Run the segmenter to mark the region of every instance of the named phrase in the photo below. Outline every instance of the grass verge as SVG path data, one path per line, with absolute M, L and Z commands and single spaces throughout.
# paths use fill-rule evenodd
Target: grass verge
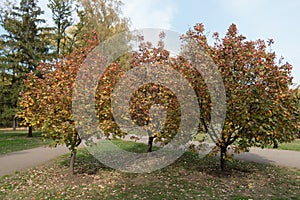
M 289 150 L 296 151 L 300 151 L 300 139 L 296 139 L 296 140 L 290 143 L 285 143 L 279 144 L 277 149 L 282 150 Z M 271 146 L 266 147 L 271 149 L 273 147 Z
M 80 149 L 78 155 L 76 165 L 76 175 L 68 175 L 68 156 L 66 155 L 44 165 L 30 170 L 18 173 L 12 176 L 7 176 L 0 179 L 0 199 L 109 199 L 113 200 L 118 199 L 149 199 L 153 200 L 170 199 L 235 199 L 300 199 L 300 170 L 275 167 L 275 166 L 235 161 L 229 164 L 229 169 L 225 172 L 220 172 L 218 159 L 213 157 L 200 159 L 197 155 L 187 152 L 173 164 L 163 169 L 151 173 L 143 174 L 135 174 L 123 173 L 104 166 L 96 160 L 84 149 Z M 122 148 L 142 152 L 146 150 L 146 145 L 130 142 L 114 141 Z
M 29 138 L 27 136 L 27 131 L 0 131 L 0 155 L 16 151 L 24 150 L 46 145 L 49 144 L 49 141 L 44 141 L 43 142 L 42 137 L 40 132 L 34 132 L 33 135 L 35 137 Z

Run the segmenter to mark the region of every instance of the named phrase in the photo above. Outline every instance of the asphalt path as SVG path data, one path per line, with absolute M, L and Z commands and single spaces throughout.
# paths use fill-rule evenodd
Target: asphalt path
M 2 155 L 0 155 L 0 176 L 2 176 L 14 173 L 17 171 L 28 169 L 32 167 L 36 166 L 51 160 L 61 155 L 68 153 L 68 148 L 61 146 L 56 147 L 58 148 L 41 147 L 25 150 L 10 153 Z

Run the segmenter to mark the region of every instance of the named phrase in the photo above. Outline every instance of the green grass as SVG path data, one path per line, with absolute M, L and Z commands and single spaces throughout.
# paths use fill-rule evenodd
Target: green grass
M 300 139 L 298 139 L 290 143 L 283 143 L 278 145 L 278 149 L 281 150 L 289 150 L 296 151 L 300 151 Z M 267 148 L 272 148 L 272 146 L 268 146 Z
M 147 147 L 146 148 L 145 144 L 141 143 L 137 143 L 132 141 L 128 141 L 124 142 L 123 140 L 119 139 L 114 139 L 116 140 L 112 140 L 112 144 L 113 143 L 117 146 L 125 150 L 130 152 L 141 153 L 146 153 Z M 159 147 L 155 146 L 153 146 L 152 150 L 155 151 L 159 149 Z
M 18 173 L 12 176 L 7 176 L 0 179 L 0 199 L 106 199 L 110 200 L 121 199 L 144 199 L 159 200 L 164 199 L 168 200 L 179 199 L 232 199 L 236 200 L 241 199 L 300 199 L 300 192 L 299 188 L 300 180 L 300 170 L 275 167 L 275 166 L 237 161 L 228 164 L 228 170 L 224 172 L 219 171 L 219 161 L 215 157 L 205 158 L 200 158 L 195 154 L 188 152 L 170 166 L 151 173 L 141 174 L 135 174 L 123 173 L 107 167 L 102 164 L 90 155 L 86 149 L 79 149 L 76 165 L 76 175 L 68 175 L 68 163 L 69 155 L 65 155 L 42 166 Z M 118 140 L 113 142 L 123 149 L 142 153 L 146 151 L 146 145 L 132 142 L 126 142 Z
M 12 152 L 17 151 L 34 148 L 37 147 L 47 145 L 48 143 L 47 141 L 43 141 L 40 132 L 34 132 L 33 135 L 35 137 L 29 138 L 27 136 L 27 131 L 0 131 L 0 154 L 4 154 Z
M 300 151 L 300 139 L 299 139 L 297 140 L 296 140 L 291 143 L 287 143 L 279 144 L 279 145 L 278 149 L 287 150 L 289 150 Z

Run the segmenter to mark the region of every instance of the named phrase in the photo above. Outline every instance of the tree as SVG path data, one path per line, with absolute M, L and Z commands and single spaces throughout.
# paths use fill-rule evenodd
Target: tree
M 104 40 L 108 37 L 120 32 L 127 30 L 127 23 L 119 17 L 119 3 L 114 1 L 109 1 L 110 3 L 103 1 L 93 1 L 97 6 L 92 7 L 91 10 L 84 9 L 80 11 L 82 15 L 78 24 L 74 26 L 72 32 L 68 34 L 71 39 L 71 46 L 72 52 L 66 55 L 63 60 L 41 63 L 38 68 L 37 73 L 28 73 L 25 82 L 26 89 L 21 94 L 19 103 L 20 109 L 18 116 L 23 119 L 23 123 L 29 123 L 34 127 L 41 129 L 44 133 L 44 137 L 52 138 L 54 142 L 54 146 L 61 144 L 65 144 L 69 149 L 71 153 L 70 166 L 70 171 L 74 174 L 74 164 L 76 156 L 77 148 L 81 141 L 81 137 L 78 135 L 72 113 L 72 90 L 74 86 L 74 81 L 84 59 L 91 50 L 99 44 L 99 38 L 97 30 L 101 30 L 101 39 Z M 100 21 L 103 23 L 96 26 L 90 25 L 90 20 Z M 90 12 L 90 17 L 95 17 L 92 13 L 98 13 L 97 18 L 90 18 L 83 16 Z M 91 4 L 87 1 L 83 3 Z M 98 3 L 100 7 L 98 10 Z
M 54 35 L 54 39 L 56 42 L 56 53 L 57 55 L 64 54 L 70 51 L 70 47 L 66 46 L 68 45 L 68 41 L 67 28 L 71 27 L 72 26 L 74 22 L 72 17 L 72 13 L 74 10 L 73 8 L 74 0 L 50 0 L 48 4 L 47 4 L 50 9 L 51 9 L 52 13 L 52 18 L 54 22 L 55 25 L 54 30 L 55 31 Z
M 139 126 L 147 126 L 148 140 L 148 145 L 147 152 L 152 152 L 153 141 L 159 142 L 164 145 L 169 143 L 177 133 L 179 127 L 181 111 L 180 110 L 180 106 L 175 94 L 168 88 L 162 85 L 152 83 L 140 87 L 134 94 L 130 103 L 130 112 L 132 120 Z M 165 33 L 159 33 L 159 41 L 157 46 L 143 40 L 143 36 L 139 37 L 140 47 L 138 52 L 134 52 L 130 63 L 131 68 L 138 68 L 147 65 L 154 67 L 167 66 L 179 71 L 178 62 L 178 58 L 170 56 L 170 52 L 164 49 L 164 43 Z M 156 109 L 160 109 L 160 112 L 156 111 L 151 113 L 151 109 L 155 108 L 157 104 L 161 106 Z M 139 82 L 140 77 L 136 77 L 136 81 Z M 175 80 L 169 77 L 169 81 L 170 81 Z M 145 78 L 150 74 L 145 74 Z M 170 74 L 166 73 L 168 77 Z M 163 114 L 162 108 L 165 112 Z
M 295 91 L 296 93 L 296 95 L 300 96 L 300 89 L 298 88 L 299 89 Z M 297 138 L 300 139 L 300 130 L 298 130 L 297 134 Z M 298 102 L 298 108 L 300 108 L 300 99 Z
M 121 8 L 122 2 L 115 0 L 77 0 L 78 3 L 77 14 L 79 18 L 79 22 L 70 30 L 71 40 L 71 44 L 76 47 L 87 45 L 86 38 L 90 33 L 92 31 L 96 31 L 99 40 L 103 41 L 117 33 L 129 31 L 129 19 L 121 17 Z
M 4 45 L 2 47 L 1 45 L 0 68 L 1 72 L 0 89 L 1 93 L 0 94 L 0 127 L 11 127 L 12 123 L 12 120 L 15 115 L 16 109 L 16 101 L 19 89 L 17 84 L 12 84 L 13 79 L 14 77 L 11 73 L 7 73 L 9 72 L 9 66 L 7 62 L 7 51 Z
M 46 28 L 40 26 L 46 21 L 38 17 L 44 13 L 41 8 L 37 6 L 37 0 L 22 0 L 19 6 L 13 6 L 11 12 L 6 12 L 4 15 L 2 25 L 7 33 L 2 35 L 1 37 L 5 46 L 10 50 L 10 57 L 12 57 L 15 65 L 18 66 L 18 70 L 13 72 L 23 77 L 27 73 L 35 70 L 40 61 L 46 61 L 49 57 L 49 47 L 44 32 Z
M 2 8 L 3 12 L 1 14 L 1 25 L 4 29 L 5 33 L 1 35 L 1 43 L 3 55 L 1 58 L 1 63 L 4 67 L 1 73 L 5 73 L 6 78 L 7 86 L 6 90 L 13 94 L 9 98 L 11 112 L 9 110 L 10 116 L 6 116 L 12 120 L 15 116 L 16 112 L 18 98 L 18 94 L 22 89 L 22 82 L 27 72 L 35 71 L 39 62 L 48 60 L 50 57 L 50 47 L 47 39 L 47 35 L 44 34 L 46 29 L 40 26 L 46 21 L 38 17 L 44 12 L 37 5 L 37 0 L 21 0 L 19 6 L 12 4 L 11 7 Z M 28 136 L 33 136 L 29 134 Z
M 221 169 L 225 170 L 225 160 L 229 158 L 227 154 L 227 147 L 233 144 L 237 145 L 236 153 L 248 147 L 255 146 L 262 148 L 275 142 L 289 142 L 296 138 L 295 133 L 299 132 L 299 96 L 294 90 L 289 88 L 293 85 L 291 74 L 292 66 L 288 63 L 283 63 L 281 58 L 277 63 L 275 52 L 271 51 L 272 39 L 266 42 L 262 40 L 252 41 L 247 41 L 245 36 L 239 35 L 236 25 L 232 24 L 229 28 L 224 38 L 220 38 L 218 33 L 214 33 L 215 43 L 212 45 L 209 44 L 207 38 L 204 34 L 204 28 L 203 24 L 197 24 L 193 30 L 188 31 L 184 38 L 187 39 L 190 50 L 188 53 L 193 58 L 201 57 L 200 52 L 196 50 L 199 47 L 210 55 L 218 67 L 223 80 L 226 91 L 227 105 L 227 113 L 223 129 L 214 152 L 220 151 Z M 201 120 L 207 132 L 210 120 L 209 116 L 202 115 Z M 203 111 L 211 109 L 209 104 L 200 104 Z M 207 96 L 202 96 L 202 99 L 207 99 Z M 199 85 L 204 88 L 204 84 Z
M 66 145 L 71 152 L 70 163 L 70 173 L 74 174 L 74 166 L 76 158 L 77 149 L 83 139 L 86 139 L 94 133 L 85 133 L 85 135 L 79 135 L 77 128 L 81 125 L 76 126 L 72 108 L 72 104 L 74 103 L 74 87 L 78 72 L 81 69 L 83 62 L 87 56 L 99 43 L 96 33 L 91 33 L 88 45 L 84 47 L 74 50 L 71 54 L 66 56 L 63 60 L 59 60 L 55 62 L 46 63 L 42 63 L 37 67 L 38 73 L 29 72 L 25 81 L 26 89 L 21 94 L 19 104 L 20 109 L 18 115 L 19 117 L 23 119 L 23 124 L 27 124 L 29 123 L 43 132 L 43 137 L 52 139 L 53 141 L 51 146 Z M 94 60 L 100 64 L 101 64 L 100 55 Z M 80 108 L 82 113 L 86 108 L 83 103 Z M 86 77 L 85 81 L 90 81 L 94 79 L 90 77 Z M 110 71 L 113 71 L 115 64 L 113 63 L 110 68 Z M 109 74 L 109 71 L 102 79 L 104 81 Z
M 1 73 L 0 88 L 0 92 L 1 90 L 0 97 L 0 127 L 12 127 L 13 123 L 13 120 L 17 110 L 16 105 L 16 99 L 18 99 L 18 93 L 19 89 L 17 85 L 16 84 L 12 85 L 11 80 L 11 76 L 5 73 Z
M 76 77 L 82 63 L 86 56 L 93 48 L 97 43 L 97 41 L 94 37 L 90 42 L 90 46 L 78 49 L 64 59 L 55 63 L 42 63 L 38 68 L 39 75 L 32 72 L 27 74 L 27 78 L 25 81 L 26 90 L 21 95 L 19 104 L 21 109 L 18 114 L 20 118 L 24 119 L 25 124 L 30 123 L 33 127 L 37 127 L 42 131 L 45 138 L 51 138 L 53 141 L 53 146 L 65 144 L 69 149 L 71 153 L 70 164 L 70 172 L 74 175 L 74 165 L 76 156 L 77 148 L 81 142 L 81 139 L 76 129 L 72 111 L 72 94 Z
M 113 69 L 113 74 L 110 69 L 99 85 L 96 95 L 97 102 L 96 107 L 101 129 L 107 134 L 112 133 L 121 136 L 125 134 L 121 131 L 119 125 L 115 119 L 122 119 L 126 128 L 128 134 L 133 129 L 138 127 L 142 127 L 142 131 L 148 136 L 148 152 L 152 151 L 153 142 L 159 142 L 163 145 L 168 144 L 178 132 L 181 120 L 184 121 L 182 118 L 181 107 L 178 99 L 174 92 L 169 88 L 157 83 L 150 83 L 143 85 L 143 81 L 148 77 L 155 76 L 166 81 L 166 85 L 178 85 L 179 79 L 162 67 L 166 66 L 178 72 L 192 84 L 193 88 L 197 88 L 197 80 L 194 79 L 200 75 L 181 57 L 179 56 L 172 57 L 168 51 L 164 49 L 164 41 L 165 33 L 160 33 L 158 45 L 155 46 L 148 42 L 143 40 L 143 36 L 139 36 L 139 51 L 133 52 L 127 66 L 121 65 L 116 65 Z M 132 95 L 128 108 L 122 104 L 129 94 L 128 92 L 123 92 L 121 97 L 112 102 L 112 94 L 116 89 L 116 83 L 121 82 L 123 76 L 127 71 L 144 69 L 144 66 L 151 66 L 152 69 L 160 73 L 154 74 L 152 72 L 148 73 L 148 71 L 130 78 L 133 81 L 126 82 L 126 88 L 131 88 L 136 91 Z M 112 108 L 113 104 L 121 110 L 113 116 Z M 139 83 L 140 86 L 137 90 L 134 83 Z M 161 105 L 154 113 L 153 109 L 157 109 L 157 105 Z M 190 115 L 193 116 L 193 111 L 190 110 Z M 185 96 L 185 92 L 179 95 Z M 128 113 L 127 109 L 129 109 L 129 115 L 123 113 Z

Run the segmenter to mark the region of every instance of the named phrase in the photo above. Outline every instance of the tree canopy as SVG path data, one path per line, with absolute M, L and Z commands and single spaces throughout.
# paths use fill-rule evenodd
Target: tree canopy
M 239 34 L 236 24 L 232 24 L 229 28 L 224 38 L 220 38 L 219 33 L 214 33 L 215 44 L 210 45 L 204 32 L 204 28 L 203 24 L 196 24 L 193 30 L 187 32 L 185 36 L 187 40 L 191 41 L 193 45 L 199 45 L 211 56 L 218 68 L 223 80 L 226 91 L 227 112 L 223 129 L 217 145 L 216 151 L 221 151 L 221 168 L 225 167 L 225 162 L 227 147 L 233 144 L 237 145 L 236 153 L 250 146 L 264 147 L 278 141 L 281 142 L 289 142 L 295 139 L 296 134 L 299 130 L 299 96 L 296 90 L 292 89 L 293 84 L 291 75 L 292 67 L 288 62 L 284 63 L 282 59 L 277 59 L 276 53 L 271 50 L 272 40 L 266 41 L 262 40 L 252 41 L 246 40 L 245 36 Z M 201 116 L 205 128 L 209 123 L 209 117 Z M 208 104 L 202 104 L 201 110 L 206 110 L 210 108 Z M 198 51 L 191 51 L 193 57 L 197 57 Z M 206 87 L 202 85 L 203 89 Z
M 0 39 L 2 56 L 1 54 L 1 70 L 3 77 L 1 82 L 1 86 L 5 92 L 1 94 L 2 98 L 1 113 L 1 121 L 6 121 L 6 123 L 2 125 L 7 126 L 11 124 L 16 112 L 18 98 L 18 94 L 22 88 L 22 82 L 28 72 L 35 71 L 39 63 L 39 62 L 46 61 L 51 57 L 51 48 L 47 39 L 46 28 L 42 27 L 42 25 L 46 20 L 40 18 L 43 13 L 36 0 L 21 0 L 18 6 L 14 4 L 7 7 L 7 9 L 2 8 L 1 19 L 1 25 L 4 29 L 5 33 L 1 35 Z

